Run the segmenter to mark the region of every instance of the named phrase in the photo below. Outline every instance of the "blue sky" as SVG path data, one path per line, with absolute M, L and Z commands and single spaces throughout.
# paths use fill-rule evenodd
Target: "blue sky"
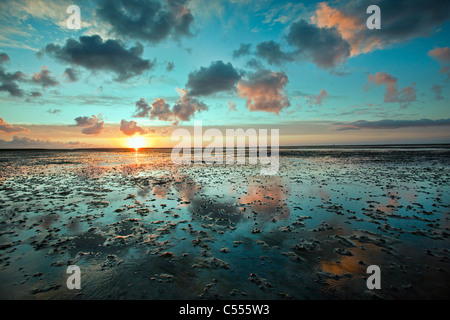
M 337 1 L 333 2 L 182 0 L 84 1 L 36 1 L 23 0 L 3 2 L 0 6 L 0 51 L 2 55 L 0 97 L 0 147 L 122 146 L 128 136 L 144 133 L 153 146 L 167 146 L 172 129 L 182 126 L 191 126 L 194 119 L 202 121 L 205 127 L 255 127 L 280 128 L 282 144 L 435 143 L 450 142 L 450 115 L 448 110 L 450 67 L 449 39 L 450 31 L 448 1 Z M 381 30 L 368 30 L 365 24 L 369 15 L 365 11 L 369 4 L 377 4 L 381 10 Z M 82 26 L 80 30 L 68 29 L 66 8 L 72 4 L 80 6 Z M 137 116 L 137 101 L 145 102 L 145 115 Z M 165 110 L 156 108 L 154 99 L 163 99 Z M 69 78 L 66 69 L 71 69 L 75 77 Z M 12 79 L 16 71 L 22 74 Z

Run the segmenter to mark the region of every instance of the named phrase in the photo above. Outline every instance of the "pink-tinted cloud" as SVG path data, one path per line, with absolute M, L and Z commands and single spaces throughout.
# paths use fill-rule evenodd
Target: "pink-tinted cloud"
M 374 75 L 368 75 L 368 83 L 366 87 L 367 89 L 370 88 L 370 84 L 373 83 L 377 86 L 386 85 L 386 89 L 384 97 L 384 102 L 398 102 L 403 107 L 405 107 L 416 100 L 416 95 L 415 82 L 410 86 L 403 88 L 399 91 L 398 86 L 398 82 L 397 78 L 385 72 L 379 72 Z
M 164 98 L 159 98 L 154 100 L 152 104 L 152 109 L 150 113 L 150 119 L 156 119 L 166 121 L 173 121 L 173 124 L 176 125 L 181 121 L 189 121 L 192 116 L 197 112 L 205 111 L 209 109 L 206 104 L 190 95 L 186 89 L 177 90 L 180 96 L 179 100 L 176 101 L 174 105 L 171 110 L 170 106 Z
M 351 56 L 374 51 L 381 49 L 419 37 L 428 37 L 447 21 L 450 16 L 450 2 L 446 1 L 415 1 L 413 6 L 410 0 L 383 0 L 379 5 L 381 12 L 381 30 L 371 30 L 366 27 L 366 19 L 370 16 L 365 13 L 368 6 L 366 1 L 344 1 L 323 2 L 319 3 L 311 21 L 321 28 L 336 28 L 342 36 L 351 46 Z
M 44 66 L 39 73 L 34 73 L 32 80 L 35 83 L 42 85 L 42 87 L 55 86 L 59 84 L 59 83 L 55 78 L 50 75 L 52 73 L 46 68 L 48 67 Z
M 311 105 L 316 105 L 321 106 L 323 102 L 323 100 L 329 97 L 329 95 L 323 88 L 317 96 L 313 95 L 308 99 L 308 104 Z
M 269 70 L 260 70 L 248 76 L 248 80 L 241 80 L 238 85 L 238 95 L 247 99 L 246 104 L 247 108 L 251 111 L 262 111 L 274 113 L 278 115 L 280 111 L 290 106 L 289 98 L 284 94 L 284 88 L 288 81 L 288 78 L 286 74 L 282 72 L 273 72 Z
M 205 111 L 209 109 L 206 104 L 199 100 L 189 95 L 187 90 L 181 89 L 182 90 L 177 90 L 180 96 L 180 99 L 176 101 L 175 105 L 173 107 L 173 113 L 175 121 L 174 124 L 178 124 L 181 121 L 189 121 L 191 117 L 197 112 Z
M 150 114 L 150 119 L 154 120 L 155 119 L 161 120 L 164 121 L 172 121 L 173 119 L 173 113 L 169 105 L 164 98 L 156 98 L 152 104 Z
M 84 127 L 81 132 L 84 134 L 89 135 L 98 135 L 103 131 L 104 127 L 104 121 L 101 121 L 101 116 L 100 114 L 97 118 L 94 114 L 90 118 L 86 116 L 80 117 L 78 117 L 74 120 L 78 123 L 74 126 L 79 126 Z
M 138 126 L 136 122 L 134 121 L 127 121 L 124 119 L 122 119 L 120 125 L 120 131 L 122 131 L 125 135 L 132 136 L 136 134 L 144 135 L 146 132 L 145 130 Z
M 370 52 L 381 44 L 373 38 L 370 42 L 365 41 L 365 30 L 367 29 L 365 24 L 360 17 L 347 14 L 337 9 L 330 7 L 325 1 L 319 4 L 314 16 L 311 18 L 312 22 L 316 24 L 320 27 L 326 27 L 330 28 L 335 27 L 340 33 L 343 39 L 344 39 L 351 45 L 351 57 L 361 53 Z
M 448 47 L 444 47 L 440 48 L 438 47 L 428 52 L 428 55 L 438 61 L 441 65 L 441 67 L 439 71 L 440 74 L 447 74 L 447 80 L 449 80 L 450 78 L 450 65 L 448 65 L 450 62 L 450 48 Z
M 28 129 L 23 127 L 17 126 L 12 125 L 6 122 L 4 119 L 0 118 L 0 131 L 2 131 L 8 134 L 16 133 L 21 132 L 29 132 L 29 130 Z
M 441 48 L 439 47 L 429 51 L 428 54 L 431 57 L 435 59 L 440 63 L 443 64 L 450 63 L 450 48 L 448 47 L 443 47 Z

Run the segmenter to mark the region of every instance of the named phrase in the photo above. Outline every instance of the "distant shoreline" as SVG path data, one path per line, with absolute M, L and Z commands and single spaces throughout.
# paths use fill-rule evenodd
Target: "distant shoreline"
M 441 144 L 379 144 L 367 145 L 369 144 L 361 145 L 360 144 L 354 145 L 313 145 L 309 146 L 305 145 L 293 146 L 280 146 L 279 149 L 299 149 L 303 150 L 310 149 L 318 149 L 316 150 L 325 149 L 400 149 L 398 148 L 407 149 L 427 149 L 431 148 L 444 149 L 450 149 L 450 143 L 446 144 L 439 143 Z M 17 151 L 56 151 L 60 152 L 65 151 L 97 151 L 101 152 L 116 151 L 134 151 L 134 148 L 125 148 L 75 148 L 74 149 L 58 148 L 0 148 L 0 152 Z M 162 147 L 158 148 L 154 147 L 150 147 L 146 148 L 141 148 L 138 150 L 171 150 L 171 147 Z

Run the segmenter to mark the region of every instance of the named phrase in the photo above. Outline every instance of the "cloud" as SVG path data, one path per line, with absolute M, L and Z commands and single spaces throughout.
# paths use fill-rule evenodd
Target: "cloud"
M 442 92 L 442 88 L 444 88 L 440 85 L 436 84 L 434 84 L 431 89 L 435 94 L 436 101 L 437 100 L 443 100 Z
M 44 66 L 39 73 L 34 73 L 34 74 L 31 80 L 35 83 L 41 85 L 42 87 L 55 86 L 59 85 L 59 83 L 55 78 L 50 75 L 51 72 L 48 70 L 46 66 Z
M 429 127 L 446 126 L 450 126 L 450 119 L 446 119 L 432 120 L 428 119 L 412 120 L 396 120 L 384 119 L 386 120 L 372 121 L 360 120 L 348 123 L 334 123 L 342 127 L 335 130 L 338 131 L 351 130 L 370 129 L 396 129 L 410 127 Z
M 308 102 L 309 105 L 315 105 L 322 106 L 323 100 L 329 97 L 329 95 L 323 88 L 317 96 L 313 95 L 309 97 Z
M 166 70 L 169 72 L 173 70 L 174 66 L 174 62 L 168 62 L 167 65 Z
M 241 80 L 238 85 L 238 94 L 243 97 L 247 98 L 246 105 L 250 111 L 259 111 L 272 112 L 278 115 L 281 110 L 290 106 L 288 98 L 284 93 L 284 88 L 288 81 L 287 75 L 283 72 L 275 72 L 268 70 L 261 70 L 249 75 L 247 80 Z
M 29 132 L 29 130 L 23 127 L 17 126 L 12 125 L 6 122 L 4 119 L 0 118 L 0 131 L 2 131 L 8 134 L 22 132 Z
M 74 65 L 78 65 L 93 71 L 109 71 L 114 72 L 117 76 L 116 81 L 123 81 L 141 74 L 145 71 L 153 68 L 155 63 L 141 58 L 143 51 L 143 45 L 137 42 L 135 46 L 128 49 L 119 41 L 110 39 L 105 41 L 98 35 L 80 37 L 78 41 L 74 39 L 68 39 L 64 46 L 49 44 L 39 53 L 41 54 L 45 53 L 60 61 Z
M 127 121 L 124 119 L 122 119 L 120 125 L 120 131 L 122 131 L 125 135 L 132 136 L 136 134 L 144 135 L 146 132 L 145 130 L 138 126 L 136 122 L 134 121 Z
M 299 20 L 299 21 L 291 24 L 286 39 L 290 45 L 296 49 L 295 55 L 299 59 L 311 61 L 321 68 L 325 69 L 332 68 L 340 64 L 345 63 L 350 55 L 350 46 L 348 42 L 344 40 L 336 28 L 319 27 L 304 20 Z
M 253 58 L 249 60 L 246 65 L 248 67 L 256 70 L 260 70 L 263 69 L 262 63 L 256 59 L 254 58 Z
M 240 80 L 241 76 L 231 63 L 226 64 L 220 60 L 211 63 L 210 67 L 202 67 L 198 70 L 191 72 L 188 76 L 188 81 L 186 86 L 189 90 L 189 94 L 193 96 L 206 96 L 223 91 L 232 91 L 236 89 L 236 83 Z
M 45 112 L 52 114 L 57 114 L 61 113 L 61 110 L 59 109 L 49 109 Z
M 177 125 L 181 121 L 189 121 L 192 116 L 197 112 L 205 111 L 209 109 L 206 104 L 190 95 L 186 89 L 177 90 L 180 97 L 175 103 L 171 110 L 170 106 L 164 98 L 156 98 L 152 104 L 152 109 L 150 113 L 150 119 L 156 119 L 164 121 L 173 121 L 172 125 Z
M 233 58 L 238 58 L 245 55 L 249 55 L 250 54 L 251 44 L 247 44 L 241 43 L 239 49 L 233 51 Z
M 270 65 L 280 65 L 285 62 L 294 60 L 294 55 L 292 54 L 286 53 L 282 51 L 279 44 L 273 41 L 266 41 L 259 43 L 256 47 L 256 55 L 261 58 L 265 59 Z
M 444 47 L 440 48 L 438 47 L 428 52 L 428 55 L 438 61 L 442 66 L 439 71 L 440 74 L 447 74 L 447 80 L 449 80 L 450 78 L 450 65 L 445 65 L 450 63 L 450 48 L 448 47 Z
M 319 3 L 312 19 L 313 23 L 320 27 L 336 28 L 342 36 L 351 46 L 351 55 L 354 56 L 363 53 L 371 52 L 375 50 L 391 46 L 398 43 L 402 43 L 418 37 L 426 37 L 432 35 L 438 27 L 445 23 L 450 17 L 450 2 L 445 0 L 432 0 L 428 1 L 414 0 L 386 0 L 382 1 L 374 1 L 369 4 L 379 5 L 381 9 L 381 30 L 369 30 L 366 26 L 366 21 L 370 14 L 365 14 L 368 4 L 363 1 L 334 1 L 335 7 L 331 7 L 328 3 L 324 2 Z
M 56 141 L 45 140 L 33 139 L 26 137 L 20 137 L 14 136 L 12 140 L 9 141 L 5 140 L 0 140 L 0 148 L 5 149 L 17 149 L 34 148 L 38 149 L 42 148 L 47 149 L 71 149 L 80 148 L 93 147 L 90 145 L 78 142 L 70 142 L 64 143 Z
M 134 114 L 133 113 L 133 117 L 137 117 L 144 118 L 149 116 L 149 113 L 152 108 L 149 105 L 145 100 L 146 99 L 142 98 L 140 100 L 136 102 L 136 110 Z
M 227 111 L 237 111 L 236 107 L 236 103 L 234 100 L 232 104 L 231 101 L 228 101 L 229 110 Z
M 439 63 L 444 64 L 449 63 L 450 61 L 450 48 L 448 47 L 443 47 L 441 48 L 439 47 L 429 51 L 428 54 L 430 56 L 437 60 Z
M 152 104 L 152 105 L 150 113 L 150 119 L 154 120 L 155 119 L 161 120 L 164 121 L 172 121 L 173 119 L 173 113 L 171 109 L 169 104 L 167 104 L 165 99 L 163 98 L 156 98 Z
M 197 112 L 205 111 L 209 109 L 206 104 L 199 100 L 189 95 L 188 91 L 184 89 L 180 89 L 182 90 L 178 90 L 180 97 L 180 99 L 176 101 L 175 105 L 173 107 L 173 112 L 175 120 L 174 124 L 178 124 L 179 121 L 189 121 L 191 117 Z
M 65 76 L 68 82 L 74 82 L 78 81 L 79 77 L 78 78 L 78 73 L 75 69 L 71 68 L 66 68 L 63 74 L 63 76 Z
M 10 57 L 5 53 L 0 53 L 0 63 L 2 63 L 6 61 L 10 61 Z
M 109 23 L 114 31 L 119 35 L 135 39 L 156 43 L 172 36 L 176 39 L 182 36 L 193 36 L 190 27 L 194 19 L 190 9 L 186 6 L 187 0 L 166 0 L 164 5 L 162 1 L 152 0 L 101 0 L 96 12 L 97 16 L 104 21 Z
M 101 116 L 100 114 L 97 118 L 94 114 L 90 117 L 84 116 L 75 118 L 76 123 L 75 127 L 76 126 L 84 127 L 81 132 L 84 134 L 89 135 L 98 135 L 103 131 L 104 127 L 104 121 L 99 121 L 101 120 Z
M 0 91 L 4 91 L 8 92 L 11 96 L 20 97 L 24 97 L 24 92 L 19 86 L 16 82 L 25 80 L 25 74 L 19 71 L 12 73 L 6 72 L 2 63 L 10 61 L 10 57 L 5 53 L 0 53 L 0 80 L 1 84 L 0 87 Z
M 19 97 L 23 97 L 24 93 L 24 91 L 14 82 L 9 82 L 5 83 L 1 83 L 3 84 L 0 86 L 0 91 L 7 91 L 12 96 Z
M 399 91 L 398 88 L 398 82 L 397 78 L 385 72 L 379 72 L 374 75 L 369 74 L 368 79 L 368 83 L 365 88 L 368 89 L 370 88 L 370 83 L 373 83 L 377 86 L 386 85 L 386 89 L 384 98 L 384 102 L 398 102 L 403 107 L 405 107 L 416 100 L 416 91 L 414 87 L 415 85 L 414 83 L 410 86 L 403 88 Z

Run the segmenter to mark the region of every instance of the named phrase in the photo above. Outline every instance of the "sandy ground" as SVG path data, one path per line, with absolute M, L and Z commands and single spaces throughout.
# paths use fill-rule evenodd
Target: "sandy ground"
M 44 151 L 0 152 L 0 299 L 345 299 L 450 299 L 449 283 L 450 149 L 356 150 L 346 149 L 324 150 L 281 150 L 279 175 L 261 177 L 259 167 L 251 165 L 203 165 L 175 166 L 170 163 L 170 155 L 165 151 Z M 81 267 L 81 290 L 69 290 L 66 286 L 68 264 Z M 368 265 L 378 265 L 381 269 L 381 290 L 369 290 L 366 286 Z

